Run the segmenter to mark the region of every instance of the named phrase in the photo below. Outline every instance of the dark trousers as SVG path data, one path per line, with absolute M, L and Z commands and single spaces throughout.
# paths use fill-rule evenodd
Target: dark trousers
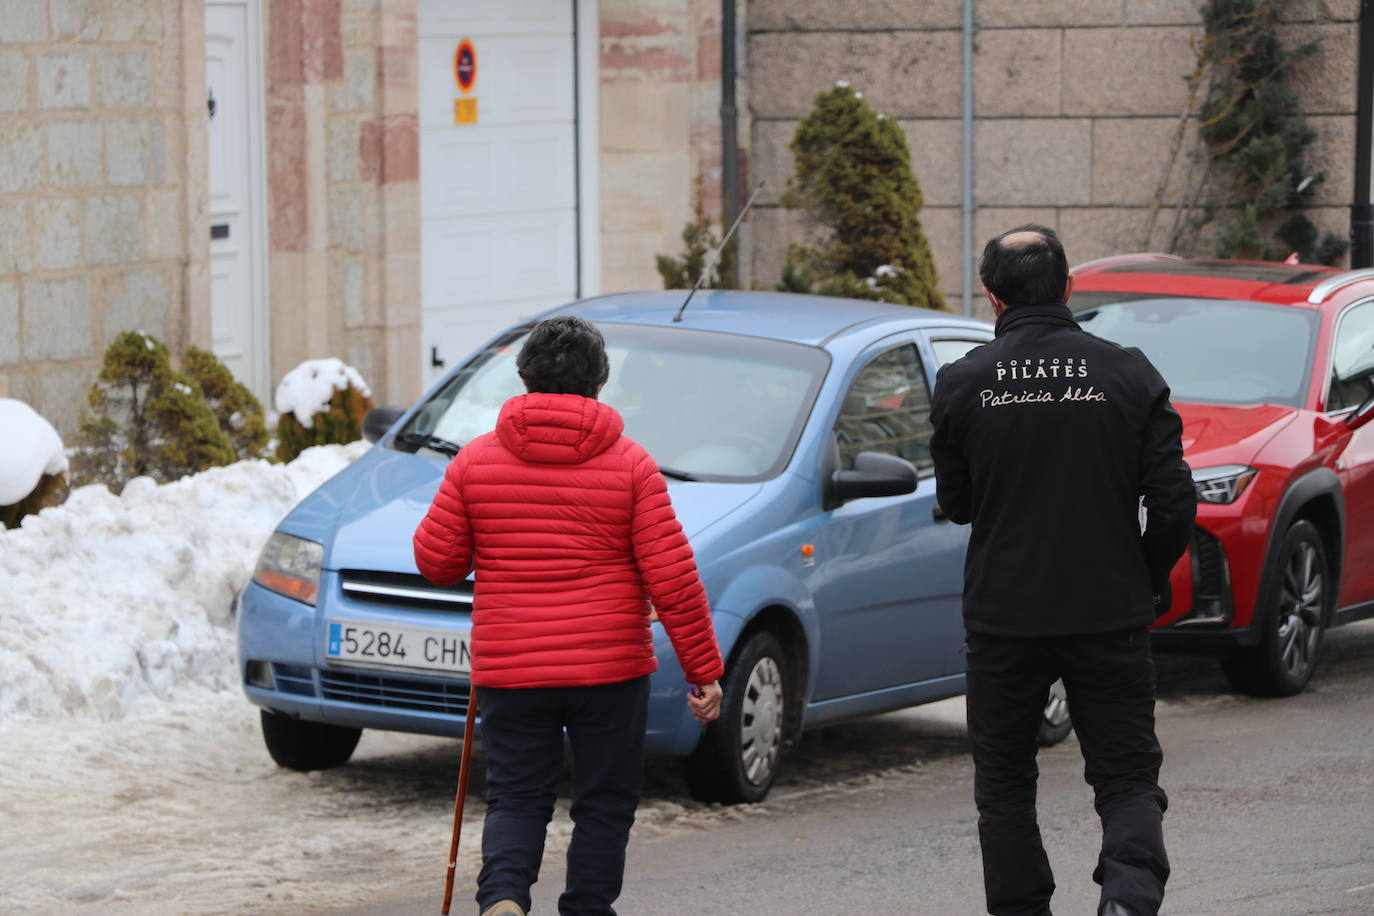
M 1047 638 L 1012 638 L 969 633 L 967 639 L 967 717 L 975 767 L 975 790 L 988 912 L 997 916 L 1048 916 L 1055 884 L 1036 820 L 1037 733 L 1051 684 L 1062 677 L 1085 764 L 1085 779 L 1092 786 L 1104 836 L 1093 879 L 1102 886 L 1102 900 L 1117 899 L 1142 916 L 1157 915 L 1170 870 L 1163 842 L 1162 819 L 1168 800 L 1157 781 L 1163 755 L 1155 733 L 1154 710 L 1155 672 L 1147 633 L 1142 629 L 1104 634 Z
M 559 901 L 560 916 L 614 916 L 612 905 L 622 887 L 626 845 L 641 792 L 648 694 L 648 676 L 628 681 L 597 686 L 514 689 L 477 687 L 482 738 L 487 758 L 487 807 L 483 838 L 483 866 L 479 874 L 476 899 L 482 909 L 507 898 L 530 910 L 530 888 L 537 880 L 563 762 L 565 729 L 572 752 L 572 816 L 574 827 L 567 855 L 567 885 Z

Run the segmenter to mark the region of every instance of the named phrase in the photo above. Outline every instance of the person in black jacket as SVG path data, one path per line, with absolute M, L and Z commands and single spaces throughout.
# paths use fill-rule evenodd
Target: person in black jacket
M 980 261 L 980 279 L 998 317 L 994 340 L 941 369 L 931 406 L 938 503 L 953 522 L 972 524 L 965 570 L 964 602 L 967 666 L 967 707 L 988 912 L 997 916 L 1047 915 L 1055 884 L 1035 818 L 1037 731 L 1052 683 L 1062 678 L 1104 834 L 1094 878 L 1102 887 L 1100 915 L 1155 916 L 1170 872 L 1161 829 L 1168 798 L 1157 783 L 1162 756 L 1154 725 L 1154 668 L 1146 629 L 1170 605 L 1169 572 L 1186 547 L 1196 509 L 1195 489 L 1181 447 L 1182 423 L 1170 402 L 1168 385 L 1140 351 L 1112 344 L 1080 329 L 1066 305 L 1073 288 L 1063 248 L 1053 230 L 1031 224 L 990 239 Z M 1139 516 L 1142 496 L 1147 520 L 1143 533 Z

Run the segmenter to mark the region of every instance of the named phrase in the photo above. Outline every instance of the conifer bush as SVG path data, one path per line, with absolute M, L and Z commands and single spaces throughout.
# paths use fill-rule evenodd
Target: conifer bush
M 681 236 L 684 244 L 684 251 L 681 257 L 656 255 L 656 267 L 663 280 L 665 289 L 690 289 L 709 266 L 711 272 L 703 279 L 702 288 L 721 289 L 735 288 L 734 275 L 737 241 L 733 238 L 724 248 L 718 261 L 708 266 L 709 257 L 720 245 L 721 237 L 716 234 L 713 224 L 706 214 L 701 180 L 699 176 L 694 183 L 694 218 L 686 224 Z
M 252 392 L 235 378 L 230 370 L 212 353 L 193 346 L 187 349 L 181 361 L 183 371 L 198 384 L 206 402 L 214 414 L 220 427 L 230 439 L 238 459 L 260 458 L 267 446 L 268 435 L 261 403 Z
M 215 466 L 227 465 L 235 460 L 234 447 L 205 401 L 195 380 L 173 368 L 165 345 L 144 333 L 122 332 L 107 348 L 100 372 L 87 397 L 87 410 L 82 413 L 71 466 L 74 484 L 104 483 L 114 489 L 136 476 L 148 476 L 165 482 Z
M 799 123 L 791 145 L 796 171 L 780 201 L 785 208 L 802 210 L 827 236 L 818 247 L 791 246 L 778 289 L 877 300 L 936 309 L 947 309 L 929 246 L 918 216 L 925 199 L 912 168 L 909 148 L 899 124 L 874 111 L 847 83 L 842 83 L 816 96 L 812 112 Z
M 59 505 L 65 501 L 69 488 L 64 474 L 49 475 L 45 474 L 40 477 L 37 487 L 27 496 L 16 504 L 0 506 L 0 526 L 9 529 L 18 528 L 23 518 L 28 515 L 35 514 L 47 507 Z
M 280 414 L 276 429 L 277 444 L 276 457 L 283 462 L 290 462 L 308 447 L 327 444 L 348 444 L 361 438 L 362 419 L 374 406 L 370 389 L 357 371 L 335 359 L 307 361 L 289 374 L 279 386 L 276 396 L 276 405 Z M 301 411 L 289 402 L 301 400 L 301 390 L 287 391 L 294 381 L 305 388 L 320 390 L 332 386 L 332 394 L 302 421 L 298 415 Z

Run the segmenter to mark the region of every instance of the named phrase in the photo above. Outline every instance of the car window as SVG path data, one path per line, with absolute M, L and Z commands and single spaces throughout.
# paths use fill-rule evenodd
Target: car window
M 961 358 L 973 349 L 986 344 L 987 340 L 975 340 L 946 338 L 944 339 L 931 339 L 930 344 L 936 360 L 938 369 Z
M 1337 327 L 1333 356 L 1332 373 L 1326 409 L 1332 412 L 1360 406 L 1374 391 L 1374 301 L 1354 306 L 1342 316 Z
M 599 398 L 619 411 L 625 423 L 625 434 L 642 445 L 661 466 L 704 480 L 739 482 L 766 479 L 780 474 L 791 456 L 829 366 L 829 357 L 817 347 L 756 337 L 671 327 L 597 323 L 605 338 L 611 372 Z M 461 446 L 494 428 L 503 405 L 511 397 L 525 392 L 514 363 L 529 328 L 523 327 L 502 338 L 464 365 L 415 415 L 400 432 L 421 437 L 436 436 Z
M 1311 385 L 1311 364 L 1314 356 L 1318 313 L 1309 309 L 1250 301 L 1165 297 L 1139 299 L 1124 293 L 1117 301 L 1086 304 L 1076 293 L 1072 300 L 1076 320 L 1085 330 L 1122 346 L 1139 348 L 1168 382 L 1174 401 L 1220 404 L 1251 404 L 1266 403 L 1296 407 L 1302 404 Z
M 895 455 L 912 462 L 921 474 L 933 471 L 929 445 L 933 429 L 930 419 L 930 396 L 919 355 L 914 344 L 906 344 L 887 351 L 870 360 L 859 373 L 846 395 L 835 429 L 840 455 L 840 469 L 853 469 L 855 456 L 861 452 L 872 451 Z

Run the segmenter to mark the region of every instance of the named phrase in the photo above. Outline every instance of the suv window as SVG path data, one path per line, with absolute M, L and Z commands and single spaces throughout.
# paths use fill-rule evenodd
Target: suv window
M 933 429 L 930 420 L 930 394 L 915 344 L 906 344 L 887 351 L 871 359 L 859 373 L 845 397 L 835 429 L 842 469 L 853 469 L 855 456 L 861 452 L 872 451 L 895 455 L 913 463 L 922 475 L 934 470 L 929 445 Z
M 1352 308 L 1341 317 L 1336 332 L 1330 387 L 1326 407 L 1327 411 L 1336 411 L 1357 407 L 1367 399 L 1374 390 L 1374 302 L 1366 302 Z
M 937 338 L 930 341 L 931 347 L 937 362 L 940 368 L 960 359 L 972 350 L 989 342 L 985 340 L 946 338 Z

